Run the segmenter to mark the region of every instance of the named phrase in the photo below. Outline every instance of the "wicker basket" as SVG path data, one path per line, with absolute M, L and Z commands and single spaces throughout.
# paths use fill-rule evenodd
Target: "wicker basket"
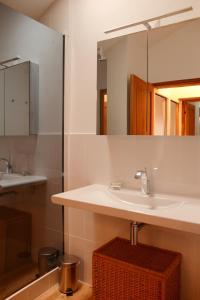
M 115 238 L 115 239 L 93 252 L 93 299 L 96 300 L 176 300 L 180 299 L 180 272 L 181 254 L 146 245 L 140 244 L 136 246 L 131 246 L 129 241 L 121 238 Z

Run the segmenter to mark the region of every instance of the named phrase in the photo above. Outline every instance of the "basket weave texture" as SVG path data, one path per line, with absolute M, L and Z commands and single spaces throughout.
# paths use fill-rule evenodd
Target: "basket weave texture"
M 131 246 L 129 241 L 121 238 L 115 238 L 115 239 L 96 250 L 93 254 L 93 299 L 96 300 L 180 300 L 180 276 L 181 254 L 174 252 L 146 245 L 142 244 L 138 244 L 137 246 Z

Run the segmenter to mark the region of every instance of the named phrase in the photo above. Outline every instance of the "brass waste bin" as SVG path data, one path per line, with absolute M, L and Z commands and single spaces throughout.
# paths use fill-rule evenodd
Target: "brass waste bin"
M 79 271 L 80 267 L 80 260 L 78 257 L 71 255 L 65 255 L 61 258 L 60 265 L 60 273 L 59 286 L 60 292 L 70 296 L 73 295 L 74 292 L 78 290 Z

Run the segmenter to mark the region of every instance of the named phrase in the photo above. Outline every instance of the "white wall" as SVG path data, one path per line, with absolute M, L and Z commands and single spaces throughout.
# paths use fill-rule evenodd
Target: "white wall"
M 103 30 L 166 13 L 190 5 L 197 6 L 199 1 L 157 0 L 152 1 L 144 0 L 112 0 L 108 1 L 86 0 L 68 1 L 58 0 L 49 10 L 42 20 L 51 26 L 69 34 L 68 44 L 71 50 L 67 54 L 71 62 L 66 65 L 71 71 L 65 86 L 69 87 L 66 102 L 68 109 L 69 123 L 66 123 L 65 152 L 65 180 L 66 188 L 71 188 L 97 182 L 107 184 L 114 179 L 121 179 L 132 187 L 139 188 L 139 184 L 133 178 L 134 172 L 145 165 L 150 168 L 158 166 L 159 170 L 154 177 L 154 191 L 183 194 L 188 194 L 200 197 L 199 185 L 200 181 L 200 160 L 199 156 L 200 146 L 199 139 L 194 137 L 179 138 L 173 137 L 123 137 L 117 136 L 113 137 L 95 136 L 96 128 L 96 53 L 97 41 L 112 37 L 117 34 L 106 36 Z M 94 214 L 74 209 L 65 209 L 65 250 L 80 256 L 84 262 L 84 269 L 82 273 L 82 279 L 91 283 L 91 255 L 94 248 L 117 235 L 128 237 L 129 225 L 127 221 Z M 142 240 L 147 243 L 183 252 L 182 287 L 182 300 L 196 300 L 200 298 L 200 288 L 198 279 L 200 275 L 200 262 L 199 258 L 200 236 L 166 229 L 147 226 L 142 233 Z M 193 11 L 193 15 L 199 15 L 199 9 Z
M 200 38 L 199 34 L 200 28 L 200 19 L 191 22 L 187 22 L 173 25 L 161 29 L 159 28 L 149 32 L 149 39 L 148 37 L 149 45 L 148 55 L 149 69 L 149 82 L 154 83 L 159 82 L 172 81 L 185 79 L 200 78 L 200 65 L 199 56 Z
M 130 74 L 134 74 L 139 77 L 147 83 L 147 33 L 145 30 L 144 32 L 140 32 L 137 34 L 132 35 L 128 35 L 127 40 L 127 58 L 126 56 L 127 62 L 127 71 L 128 77 Z
M 105 47 L 104 54 L 107 60 L 107 75 L 108 109 L 108 134 L 127 134 L 127 127 L 128 123 L 127 116 L 128 106 L 127 108 L 128 98 L 128 86 L 130 75 L 133 74 L 139 77 L 147 83 L 147 31 L 143 32 L 140 32 L 137 34 L 125 36 L 118 38 L 112 39 L 110 43 L 111 44 L 108 48 L 108 41 L 101 42 L 102 47 Z
M 115 46 L 110 48 L 106 51 L 107 65 L 107 83 L 108 105 L 108 113 L 107 117 L 108 127 L 108 134 L 126 134 L 127 132 L 127 82 L 127 61 L 126 57 L 127 49 L 127 43 L 126 39 L 121 39 L 115 44 Z

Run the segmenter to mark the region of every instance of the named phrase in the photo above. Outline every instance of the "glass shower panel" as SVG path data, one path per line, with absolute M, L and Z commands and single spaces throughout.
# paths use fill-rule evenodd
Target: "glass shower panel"
M 1 81 L 5 83 L 0 85 L 0 108 L 9 108 L 0 110 L 0 299 L 3 299 L 50 270 L 58 263 L 55 258 L 46 269 L 40 270 L 38 263 L 39 253 L 48 252 L 58 255 L 63 252 L 63 215 L 62 208 L 51 203 L 51 194 L 62 192 L 63 188 L 63 50 L 63 36 L 51 29 L 5 6 L 0 4 L 0 63 Z M 5 125 L 10 129 L 5 131 Z

